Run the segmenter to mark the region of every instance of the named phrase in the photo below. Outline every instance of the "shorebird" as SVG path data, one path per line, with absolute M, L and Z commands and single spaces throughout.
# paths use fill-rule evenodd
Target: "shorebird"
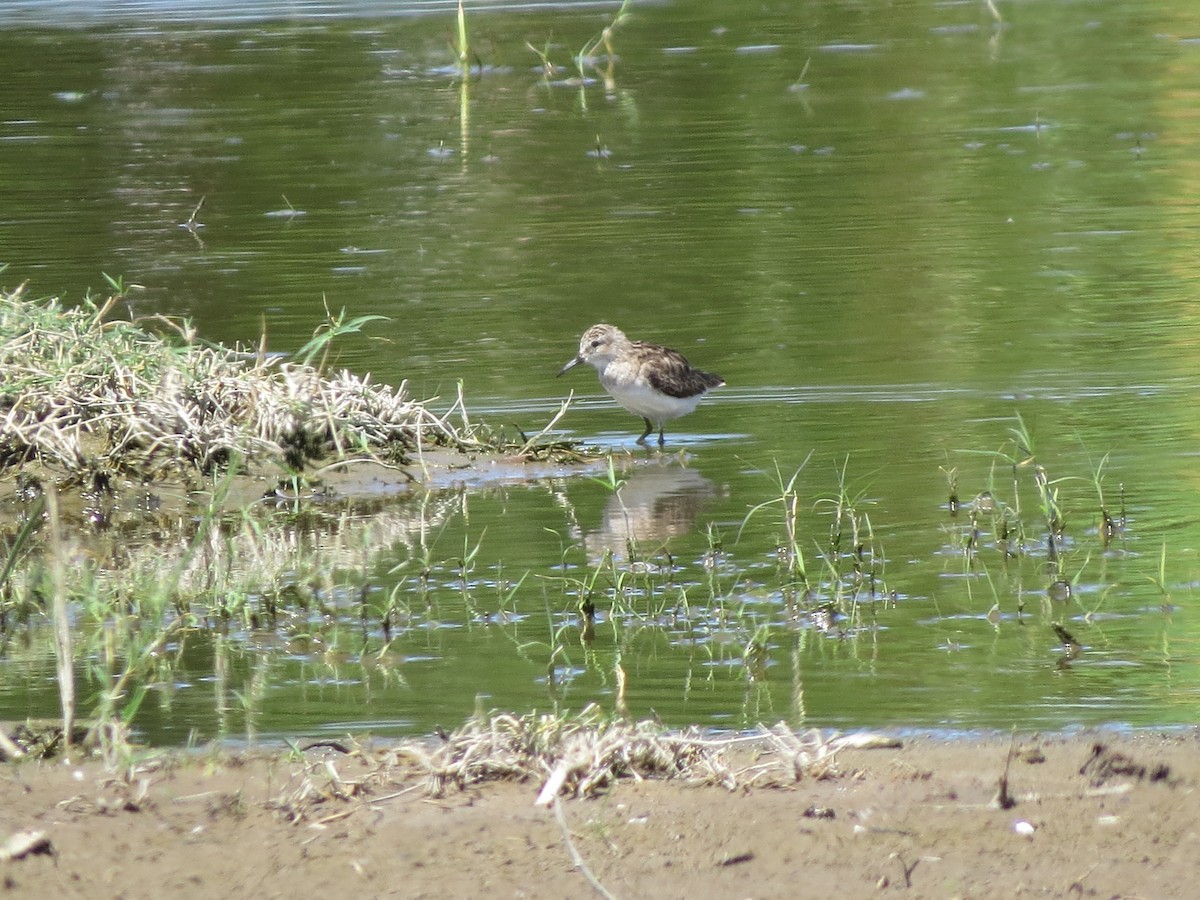
M 621 407 L 643 418 L 646 429 L 636 441 L 644 445 L 648 436 L 657 428 L 659 446 L 664 444 L 663 424 L 693 411 L 706 391 L 726 384 L 720 376 L 695 369 L 682 354 L 665 346 L 639 341 L 630 341 L 622 331 L 610 324 L 597 324 L 588 329 L 581 337 L 578 354 L 558 371 L 560 376 L 581 363 L 587 363 L 597 370 L 600 382 Z

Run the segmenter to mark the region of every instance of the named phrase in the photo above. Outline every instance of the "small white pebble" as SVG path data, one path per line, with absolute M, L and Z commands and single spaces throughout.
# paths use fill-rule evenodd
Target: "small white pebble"
M 1120 820 L 1120 817 L 1116 815 L 1103 815 L 1098 817 L 1097 824 L 1104 826 L 1110 826 L 1119 824 Z
M 1036 830 L 1035 826 L 1024 820 L 1018 820 L 1013 825 L 1013 830 L 1019 835 L 1027 837 L 1032 837 Z

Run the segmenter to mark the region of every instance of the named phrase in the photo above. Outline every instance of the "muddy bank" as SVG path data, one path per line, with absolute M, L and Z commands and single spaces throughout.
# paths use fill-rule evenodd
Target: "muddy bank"
M 213 507 L 240 508 L 259 500 L 379 500 L 412 488 L 534 478 L 586 459 L 572 444 L 545 438 L 550 425 L 531 437 L 470 423 L 462 393 L 444 412 L 435 412 L 433 401 L 410 398 L 406 385 L 378 384 L 370 376 L 326 369 L 329 341 L 369 321 L 332 318 L 317 329 L 316 338 L 289 359 L 268 352 L 264 338 L 258 346 L 226 347 L 200 341 L 189 321 L 154 317 L 120 320 L 121 293 L 69 307 L 57 299 L 27 300 L 22 288 L 0 291 L 0 532 L 34 508 L 47 489 L 57 494 L 67 523 L 78 519 L 94 527 L 130 526 Z
M 105 479 L 100 487 L 75 483 L 57 497 L 64 523 L 94 532 L 112 529 L 136 536 L 164 523 L 200 515 L 213 504 L 224 513 L 249 509 L 257 505 L 309 507 L 351 506 L 363 509 L 417 492 L 514 484 L 599 472 L 604 462 L 597 456 L 580 456 L 574 461 L 536 459 L 495 450 L 473 452 L 438 447 L 423 453 L 419 461 L 398 465 L 364 457 L 353 457 L 310 468 L 301 475 L 270 463 L 245 464 L 235 473 L 223 473 L 215 478 L 172 478 L 151 482 L 128 478 Z M 41 495 L 43 485 L 61 482 L 61 473 L 31 462 L 18 473 L 0 474 L 0 531 L 15 531 Z
M 0 864 L 5 891 L 12 896 L 407 896 L 588 897 L 603 890 L 616 897 L 999 896 L 1191 897 L 1200 832 L 1200 744 L 1194 735 L 1095 734 L 944 741 L 906 737 L 898 747 L 840 752 L 834 770 L 773 787 L 692 785 L 679 780 L 620 780 L 588 799 L 562 799 L 558 809 L 535 807 L 538 781 L 492 781 L 431 796 L 423 766 L 397 755 L 381 770 L 382 747 L 359 754 L 318 747 L 298 756 L 266 752 L 169 754 L 111 775 L 98 764 L 29 763 L 2 768 L 5 802 L 0 810 L 0 841 L 32 831 L 34 848 Z M 757 758 L 741 749 L 731 763 L 753 767 Z

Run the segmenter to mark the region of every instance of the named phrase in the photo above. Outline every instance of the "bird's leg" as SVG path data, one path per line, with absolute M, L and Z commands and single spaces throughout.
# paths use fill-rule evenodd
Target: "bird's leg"
M 662 426 L 660 426 L 658 440 L 658 444 L 661 449 L 665 443 L 664 431 Z
M 645 423 L 645 430 L 635 443 L 646 445 L 646 438 L 653 432 L 653 426 L 649 419 L 644 417 L 643 419 Z

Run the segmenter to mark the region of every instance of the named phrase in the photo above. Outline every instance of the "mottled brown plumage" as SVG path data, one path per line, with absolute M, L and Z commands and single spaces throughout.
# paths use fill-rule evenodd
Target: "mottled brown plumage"
M 652 387 L 672 397 L 685 398 L 701 395 L 710 389 L 722 386 L 726 383 L 720 376 L 695 369 L 683 355 L 673 349 L 635 340 L 632 344 L 634 352 L 644 356 L 648 362 L 642 367 L 646 377 Z
M 622 407 L 643 418 L 646 429 L 637 441 L 642 444 L 657 427 L 660 446 L 665 442 L 663 430 L 664 423 L 693 411 L 701 398 L 708 390 L 726 384 L 721 377 L 694 368 L 682 354 L 668 347 L 641 341 L 631 341 L 613 325 L 599 324 L 587 330 L 581 338 L 578 355 L 560 369 L 559 376 L 582 362 L 596 367 L 602 385 Z

